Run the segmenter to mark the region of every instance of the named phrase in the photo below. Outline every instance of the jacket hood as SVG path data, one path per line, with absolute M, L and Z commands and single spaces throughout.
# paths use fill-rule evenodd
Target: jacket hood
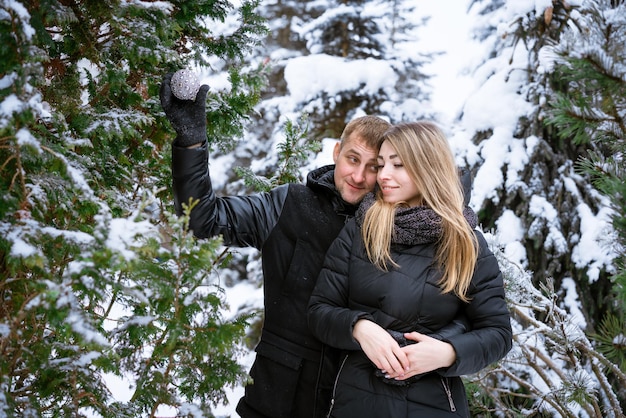
M 307 176 L 307 181 L 306 186 L 317 192 L 329 195 L 332 201 L 334 209 L 337 213 L 349 216 L 353 216 L 356 210 L 358 205 L 353 205 L 344 201 L 336 188 L 334 180 L 334 165 L 326 165 L 311 171 Z
M 327 165 L 313 170 L 308 173 L 307 178 L 307 186 L 317 191 L 325 189 L 333 193 L 337 193 L 336 192 L 334 181 L 334 165 Z

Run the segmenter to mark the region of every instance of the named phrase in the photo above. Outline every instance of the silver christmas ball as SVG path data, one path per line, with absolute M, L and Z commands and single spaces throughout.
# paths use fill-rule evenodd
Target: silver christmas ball
M 200 88 L 200 81 L 194 71 L 183 69 L 174 73 L 171 80 L 171 90 L 175 97 L 181 100 L 195 100 L 197 94 Z

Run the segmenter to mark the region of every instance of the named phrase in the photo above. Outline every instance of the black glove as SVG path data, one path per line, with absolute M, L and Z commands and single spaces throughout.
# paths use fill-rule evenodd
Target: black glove
M 177 146 L 186 147 L 206 141 L 206 98 L 209 88 L 206 84 L 201 86 L 196 96 L 195 100 L 181 100 L 175 97 L 171 90 L 171 79 L 174 73 L 169 73 L 164 76 L 160 89 L 160 99 L 162 107 L 167 117 L 177 134 L 177 138 L 174 142 Z

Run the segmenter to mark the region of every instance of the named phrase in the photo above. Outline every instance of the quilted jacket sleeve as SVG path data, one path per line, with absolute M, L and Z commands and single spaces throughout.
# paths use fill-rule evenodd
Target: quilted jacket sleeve
M 348 269 L 352 243 L 355 235 L 358 231 L 355 221 L 351 220 L 346 225 L 330 247 L 326 255 L 324 265 L 321 271 L 309 302 L 308 315 L 309 326 L 313 334 L 324 343 L 340 349 L 359 350 L 361 345 L 352 337 L 353 325 L 361 318 L 373 320 L 372 316 L 368 313 L 349 309 L 348 290 Z
M 475 271 L 468 294 L 471 299 L 465 307 L 465 312 L 471 325 L 471 331 L 466 333 L 453 336 L 446 340 L 454 346 L 458 360 L 450 367 L 441 373 L 448 376 L 458 376 L 474 373 L 505 356 L 512 347 L 512 332 L 510 320 L 510 313 L 506 303 L 502 277 L 497 260 L 488 248 L 485 239 L 480 232 L 476 231 L 478 236 L 480 252 Z
M 198 201 L 190 216 L 189 226 L 195 236 L 201 238 L 222 235 L 226 245 L 261 248 L 267 237 L 277 223 L 288 192 L 288 185 L 281 186 L 267 193 L 261 193 L 245 196 L 217 197 L 212 187 L 208 164 L 208 154 L 206 141 L 200 148 L 185 148 L 172 145 L 172 167 L 174 202 L 176 213 L 180 216 L 183 212 L 183 205 L 193 201 Z

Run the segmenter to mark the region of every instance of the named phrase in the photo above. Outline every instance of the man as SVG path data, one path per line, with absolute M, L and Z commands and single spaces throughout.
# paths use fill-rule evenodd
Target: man
M 182 204 L 188 203 L 190 198 L 198 201 L 190 216 L 190 228 L 198 238 L 222 235 L 226 246 L 254 247 L 262 251 L 265 315 L 261 338 L 256 350 L 256 358 L 250 372 L 253 382 L 245 387 L 245 395 L 238 404 L 237 411 L 241 417 L 310 418 L 323 416 L 328 407 L 336 366 L 334 355 L 309 332 L 306 315 L 309 298 L 321 268 L 326 251 L 364 196 L 375 187 L 379 140 L 391 124 L 376 116 L 366 116 L 350 121 L 333 151 L 334 165 L 322 167 L 309 173 L 306 185 L 294 184 L 282 185 L 269 192 L 245 196 L 217 197 L 212 187 L 208 166 L 205 105 L 208 86 L 202 86 L 194 101 L 182 101 L 171 95 L 171 73 L 164 77 L 160 93 L 162 106 L 177 135 L 172 147 L 172 161 L 174 202 L 177 213 L 182 214 Z

